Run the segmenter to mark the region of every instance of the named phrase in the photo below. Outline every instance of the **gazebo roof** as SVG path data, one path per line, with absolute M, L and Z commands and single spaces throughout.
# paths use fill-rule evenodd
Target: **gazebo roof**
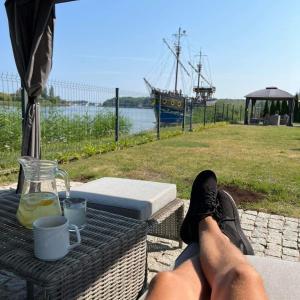
M 286 100 L 294 98 L 295 97 L 291 94 L 285 91 L 281 90 L 276 87 L 267 87 L 267 88 L 255 91 L 246 95 L 245 97 L 247 98 L 261 100 Z

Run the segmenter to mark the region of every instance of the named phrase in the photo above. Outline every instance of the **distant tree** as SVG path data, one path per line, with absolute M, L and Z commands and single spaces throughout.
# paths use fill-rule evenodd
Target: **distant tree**
M 0 101 L 3 101 L 8 102 L 12 101 L 12 98 L 10 94 L 8 94 L 0 92 Z
M 267 102 L 266 100 L 265 103 L 263 111 L 263 117 L 264 117 L 270 113 L 269 108 L 268 100 Z
M 49 98 L 54 98 L 55 97 L 54 92 L 54 88 L 51 84 L 49 91 Z
M 21 101 L 22 95 L 22 89 L 20 88 L 18 88 L 15 93 L 16 94 L 12 94 L 13 99 L 11 100 L 16 101 Z
M 275 115 L 276 113 L 276 107 L 274 101 L 271 101 L 270 111 L 270 115 Z
M 146 108 L 151 108 L 154 106 L 153 105 L 150 98 L 148 97 L 120 97 L 119 99 L 119 103 L 120 107 L 127 107 Z M 104 101 L 103 104 L 104 107 L 111 107 L 115 105 L 115 98 L 111 98 Z
M 55 96 L 55 97 L 49 99 L 52 104 L 60 104 L 62 102 L 60 97 L 59 96 Z
M 41 96 L 43 99 L 48 99 L 48 91 L 46 86 L 42 91 Z
M 275 113 L 280 114 L 281 110 L 281 106 L 280 101 L 277 100 L 276 103 L 276 107 L 275 105 L 276 111 L 277 112 Z

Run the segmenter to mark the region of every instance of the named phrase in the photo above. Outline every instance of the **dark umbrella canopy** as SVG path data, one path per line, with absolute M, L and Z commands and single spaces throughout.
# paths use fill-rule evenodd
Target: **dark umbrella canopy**
M 18 72 L 20 76 L 23 88 L 25 88 L 28 96 L 28 100 L 23 121 L 23 131 L 21 155 L 28 155 L 39 159 L 41 155 L 40 138 L 40 112 L 38 99 L 45 85 L 52 66 L 54 23 L 55 14 L 54 11 L 55 1 L 51 0 L 6 0 L 5 5 L 8 19 L 11 42 Z M 22 184 L 22 176 L 19 176 L 18 192 Z M 58 0 L 58 2 L 69 2 L 67 1 Z

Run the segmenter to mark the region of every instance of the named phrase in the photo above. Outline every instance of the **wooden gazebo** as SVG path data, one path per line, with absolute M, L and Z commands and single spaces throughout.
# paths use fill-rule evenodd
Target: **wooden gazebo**
M 250 93 L 245 96 L 246 97 L 245 112 L 244 124 L 247 125 L 249 124 L 249 105 L 251 100 L 251 107 L 250 118 L 254 117 L 253 116 L 253 108 L 255 107 L 256 101 L 262 100 L 265 101 L 288 101 L 289 113 L 289 117 L 288 126 L 293 126 L 293 119 L 294 103 L 295 97 L 291 94 L 285 91 L 281 90 L 276 87 L 267 87 L 267 88 Z

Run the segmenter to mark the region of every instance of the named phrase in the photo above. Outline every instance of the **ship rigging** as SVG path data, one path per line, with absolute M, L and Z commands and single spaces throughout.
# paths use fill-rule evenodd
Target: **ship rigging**
M 215 99 L 212 98 L 213 93 L 215 92 L 215 88 L 210 81 L 207 80 L 202 73 L 202 62 L 201 60 L 203 56 L 200 50 L 200 54 L 199 63 L 194 67 L 190 61 L 189 64 L 193 72 L 196 72 L 197 76 L 197 85 L 192 89 L 196 96 L 191 97 L 184 95 L 181 89 L 178 89 L 178 78 L 179 68 L 184 71 L 187 76 L 191 78 L 192 77 L 190 73 L 184 65 L 180 58 L 181 50 L 181 41 L 182 37 L 186 36 L 186 31 L 179 28 L 178 33 L 175 34 L 174 50 L 164 38 L 163 42 L 167 47 L 175 58 L 176 69 L 175 72 L 175 79 L 174 90 L 162 90 L 151 85 L 149 81 L 145 78 L 144 79 L 145 84 L 149 88 L 151 97 L 153 98 L 156 117 L 158 119 L 158 106 L 160 106 L 160 117 L 161 123 L 169 124 L 170 123 L 181 123 L 188 103 L 198 105 L 205 106 L 211 103 L 215 103 Z M 207 86 L 202 85 L 203 80 Z

